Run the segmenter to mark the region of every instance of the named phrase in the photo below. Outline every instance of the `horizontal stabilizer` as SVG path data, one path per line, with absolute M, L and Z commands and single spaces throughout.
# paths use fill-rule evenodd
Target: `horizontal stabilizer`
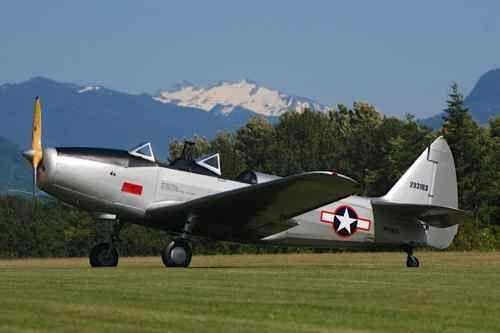
M 472 218 L 471 214 L 465 211 L 454 208 L 434 205 L 419 204 L 399 203 L 390 202 L 382 200 L 373 200 L 372 203 L 373 207 L 391 215 L 400 217 L 404 219 L 413 218 L 417 219 L 435 227 L 443 228 L 459 224 L 463 224 L 471 222 Z

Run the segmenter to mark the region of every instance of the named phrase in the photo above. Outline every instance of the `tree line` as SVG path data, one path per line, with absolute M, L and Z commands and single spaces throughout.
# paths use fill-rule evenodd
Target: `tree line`
M 471 211 L 473 222 L 460 228 L 452 249 L 499 249 L 500 243 L 500 117 L 493 118 L 486 126 L 481 126 L 474 121 L 465 105 L 457 84 L 453 84 L 448 98 L 441 129 L 434 131 L 421 125 L 413 116 L 408 115 L 403 119 L 384 116 L 368 103 L 356 102 L 351 107 L 340 105 L 326 113 L 305 110 L 301 112 L 286 112 L 275 125 L 260 117 L 251 118 L 247 124 L 234 132 L 221 132 L 211 140 L 197 136 L 189 139 L 195 142 L 193 156 L 216 152 L 221 153 L 223 178 L 234 178 L 244 171 L 251 170 L 284 176 L 306 171 L 319 170 L 333 170 L 347 175 L 359 181 L 363 188 L 361 195 L 376 196 L 385 194 L 426 147 L 439 135 L 444 136 L 453 152 L 456 166 L 460 208 Z M 42 203 L 33 211 L 31 201 L 21 198 L 0 196 L 0 257 L 50 256 L 85 256 L 93 245 L 108 235 L 107 225 L 94 221 L 85 213 L 54 200 Z M 158 254 L 171 238 L 167 233 L 133 225 L 122 231 L 120 251 L 123 255 L 135 255 Z M 298 250 L 281 247 L 267 247 L 235 244 L 200 238 L 193 241 L 194 253 L 284 252 Z M 180 156 L 184 140 L 172 141 L 169 147 L 171 159 Z

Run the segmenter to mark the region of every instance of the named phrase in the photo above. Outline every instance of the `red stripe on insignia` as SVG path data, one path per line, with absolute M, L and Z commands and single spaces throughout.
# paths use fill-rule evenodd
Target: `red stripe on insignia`
M 143 186 L 141 185 L 125 182 L 124 181 L 121 191 L 123 192 L 130 193 L 136 195 L 142 195 L 143 190 Z

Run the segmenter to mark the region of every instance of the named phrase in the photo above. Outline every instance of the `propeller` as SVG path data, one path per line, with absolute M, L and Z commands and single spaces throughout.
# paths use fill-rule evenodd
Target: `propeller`
M 37 172 L 38 168 L 41 163 L 43 156 L 43 152 L 41 140 L 42 134 L 42 114 L 40 98 L 38 96 L 35 98 L 34 111 L 33 125 L 32 134 L 32 141 L 31 148 L 23 152 L 23 156 L 32 164 L 33 170 L 33 199 L 35 199 L 37 182 Z

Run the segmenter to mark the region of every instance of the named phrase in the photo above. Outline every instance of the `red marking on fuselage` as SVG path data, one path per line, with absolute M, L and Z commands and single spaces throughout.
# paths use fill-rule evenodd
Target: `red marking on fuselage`
M 136 195 L 142 195 L 143 190 L 143 186 L 138 184 L 128 183 L 130 182 L 124 182 L 122 186 L 121 191 L 124 192 Z
M 367 222 L 368 226 L 367 228 L 363 228 L 360 223 L 358 223 L 357 228 L 357 229 L 365 231 L 369 231 L 371 226 L 371 220 L 365 218 L 361 218 L 359 217 L 356 219 Z

